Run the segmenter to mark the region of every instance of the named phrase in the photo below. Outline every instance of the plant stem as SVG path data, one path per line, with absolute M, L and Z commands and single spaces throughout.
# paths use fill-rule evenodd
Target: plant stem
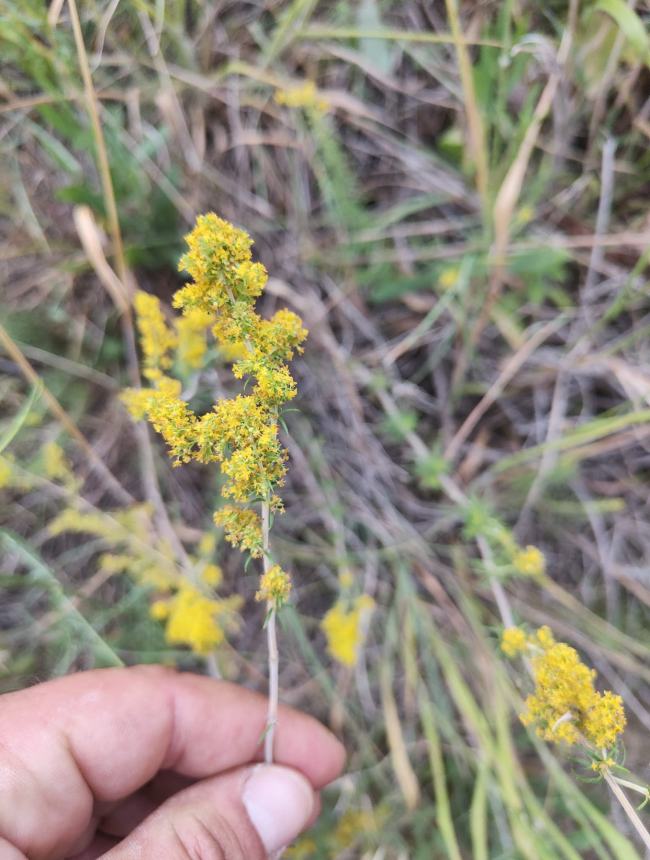
M 264 739 L 264 758 L 266 763 L 273 763 L 275 729 L 277 722 L 279 691 L 279 662 L 277 641 L 276 610 L 274 603 L 270 601 L 267 604 L 267 629 L 269 680 L 268 705 L 266 727 Z M 270 529 L 270 509 L 268 501 L 263 501 L 262 506 L 262 525 L 263 559 L 264 574 L 271 568 L 269 533 Z
M 629 800 L 614 777 L 608 769 L 603 769 L 603 775 L 605 780 L 616 798 L 620 804 L 643 843 L 646 849 L 650 849 L 650 834 L 641 820 L 634 807 Z

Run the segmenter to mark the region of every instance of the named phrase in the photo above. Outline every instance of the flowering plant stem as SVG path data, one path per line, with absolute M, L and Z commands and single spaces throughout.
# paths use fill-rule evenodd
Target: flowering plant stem
M 277 640 L 276 605 L 270 599 L 267 603 L 267 619 L 266 623 L 268 650 L 269 685 L 267 719 L 264 743 L 264 757 L 266 763 L 273 763 L 275 728 L 277 723 L 279 692 L 279 661 Z M 271 568 L 269 531 L 270 533 L 270 508 L 269 501 L 265 500 L 262 504 L 262 511 L 261 515 L 262 523 L 263 565 L 265 575 Z
M 618 781 L 612 774 L 609 768 L 603 768 L 603 777 L 636 831 L 643 843 L 646 849 L 650 850 L 650 834 L 641 820 L 636 810 L 623 791 Z

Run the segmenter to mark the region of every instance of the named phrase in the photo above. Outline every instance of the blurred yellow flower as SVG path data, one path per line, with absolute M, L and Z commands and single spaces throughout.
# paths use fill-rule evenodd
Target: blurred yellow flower
M 208 598 L 190 583 L 184 583 L 169 601 L 165 637 L 170 644 L 189 646 L 194 653 L 204 656 L 212 652 L 225 639 L 224 619 L 239 604 L 235 599 L 221 600 Z
M 352 667 L 357 663 L 362 642 L 362 634 L 361 625 L 364 613 L 372 609 L 374 602 L 369 596 L 363 595 L 358 597 L 350 603 L 343 600 L 337 601 L 326 614 L 321 622 L 321 627 L 326 635 L 328 651 L 332 657 L 345 666 Z
M 72 476 L 72 469 L 66 458 L 62 447 L 53 440 L 44 444 L 42 451 L 43 469 L 46 477 L 52 480 L 69 480 Z
M 455 286 L 458 280 L 460 269 L 456 266 L 449 266 L 441 270 L 438 276 L 438 284 L 442 290 L 448 290 Z
M 512 658 L 526 651 L 528 647 L 528 638 L 525 632 L 520 627 L 509 627 L 504 630 L 502 634 L 501 645 L 501 649 L 507 657 Z
M 136 291 L 134 298 L 134 305 L 142 350 L 145 361 L 145 367 L 144 376 L 155 377 L 161 368 L 165 369 L 171 367 L 170 351 L 176 346 L 177 340 L 175 333 L 168 326 L 164 318 L 159 299 L 155 296 L 142 291 Z
M 215 588 L 221 584 L 223 577 L 222 568 L 215 564 L 209 563 L 203 567 L 200 575 L 201 581 L 206 585 L 210 587 Z
M 302 82 L 285 88 L 281 88 L 277 89 L 274 96 L 276 103 L 292 108 L 301 108 L 314 109 L 318 111 L 325 111 L 329 106 L 328 102 L 320 95 L 315 83 L 311 80 L 307 79 Z
M 531 576 L 539 576 L 543 574 L 545 570 L 545 558 L 542 552 L 536 546 L 528 545 L 524 548 L 520 548 L 513 554 L 512 563 L 516 571 L 522 575 Z

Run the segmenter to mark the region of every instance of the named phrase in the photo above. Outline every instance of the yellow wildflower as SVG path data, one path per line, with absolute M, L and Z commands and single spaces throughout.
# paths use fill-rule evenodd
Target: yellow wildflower
M 613 767 L 617 764 L 615 760 L 611 756 L 606 756 L 605 758 L 594 760 L 591 764 L 591 769 L 600 773 Z
M 255 396 L 270 405 L 278 406 L 283 403 L 292 399 L 296 396 L 296 383 L 291 375 L 287 366 L 283 364 L 273 367 L 261 365 L 250 369 L 254 372 L 257 381 L 254 390 Z M 237 366 L 232 369 L 236 374 Z
M 537 630 L 535 636 L 535 643 L 540 646 L 543 650 L 547 650 L 555 644 L 555 639 L 552 632 L 548 626 L 544 625 Z
M 121 398 L 128 410 L 136 420 L 146 416 L 156 431 L 161 434 L 168 446 L 171 456 L 175 458 L 175 465 L 190 461 L 195 444 L 195 435 L 196 417 L 189 407 L 180 397 L 180 382 L 163 376 L 156 384 L 156 388 L 138 389 L 129 389 L 122 393 Z
M 339 572 L 339 583 L 342 589 L 347 589 L 351 588 L 354 582 L 354 577 L 352 571 L 347 568 L 344 569 Z
M 170 605 L 168 601 L 164 600 L 156 600 L 151 605 L 149 611 L 152 618 L 159 621 L 167 619 L 170 614 Z
M 327 639 L 328 651 L 332 657 L 345 666 L 354 666 L 357 662 L 362 641 L 361 623 L 364 613 L 374 607 L 374 601 L 367 595 L 359 596 L 350 604 L 342 600 L 337 601 L 326 614 L 320 623 Z
M 228 362 L 234 362 L 247 357 L 249 354 L 249 349 L 243 341 L 230 342 L 230 341 L 225 340 L 219 343 L 219 351 L 222 358 Z
M 216 536 L 214 532 L 206 532 L 202 534 L 197 546 L 198 552 L 201 556 L 210 556 L 214 553 L 216 546 Z
M 376 817 L 372 810 L 361 810 L 349 809 L 342 815 L 337 824 L 332 837 L 335 846 L 340 850 L 345 850 L 355 843 L 362 836 L 367 837 L 371 834 L 376 833 L 385 816 L 380 814 Z
M 311 80 L 307 79 L 300 83 L 286 88 L 281 88 L 277 89 L 274 96 L 276 103 L 292 108 L 301 108 L 314 109 L 320 111 L 325 111 L 329 106 L 327 101 L 320 95 L 315 83 Z
M 134 297 L 134 305 L 142 349 L 145 360 L 145 367 L 144 376 L 155 377 L 158 370 L 171 367 L 171 359 L 168 354 L 175 346 L 177 341 L 175 333 L 168 327 L 163 315 L 159 299 L 155 296 L 142 291 L 137 291 Z
M 509 627 L 504 630 L 502 634 L 501 645 L 501 649 L 507 657 L 512 658 L 524 652 L 528 646 L 528 638 L 525 632 L 520 627 Z
M 13 470 L 11 462 L 7 457 L 0 456 L 0 489 L 2 489 L 10 486 L 12 482 Z
M 456 266 L 450 266 L 441 270 L 438 276 L 438 284 L 442 290 L 448 290 L 455 286 L 458 280 L 460 269 Z
M 609 749 L 615 745 L 618 735 L 623 731 L 626 721 L 621 697 L 607 691 L 602 694 L 596 691 L 594 685 L 595 671 L 582 663 L 576 650 L 564 643 L 549 644 L 543 653 L 532 658 L 532 665 L 535 681 L 535 692 L 526 699 L 526 711 L 522 716 L 523 724 L 536 726 L 538 735 L 548 741 L 562 741 L 573 745 L 583 739 L 599 749 Z M 541 640 L 549 640 L 546 633 Z
M 255 334 L 254 347 L 249 356 L 256 361 L 267 359 L 277 362 L 288 361 L 292 359 L 295 352 L 302 353 L 302 345 L 309 332 L 304 328 L 300 317 L 288 309 L 281 309 L 275 313 L 270 320 L 262 320 Z
M 177 356 L 180 366 L 190 369 L 195 370 L 202 368 L 207 348 L 207 329 L 214 324 L 214 315 L 197 308 L 190 308 L 186 314 L 175 320 L 177 335 Z
M 626 721 L 622 697 L 606 690 L 602 695 L 597 693 L 594 701 L 584 720 L 584 733 L 587 738 L 597 749 L 611 749 L 616 743 L 618 736 L 625 729 Z
M 222 569 L 218 565 L 211 563 L 207 563 L 203 568 L 200 575 L 201 581 L 206 585 L 210 587 L 215 588 L 221 584 L 223 577 Z
M 186 312 L 193 307 L 208 312 L 212 312 L 231 303 L 237 298 L 254 298 L 260 295 L 266 281 L 266 271 L 261 264 L 251 262 L 252 239 L 248 234 L 212 213 L 197 217 L 196 227 L 185 237 L 189 249 L 180 259 L 179 270 L 186 270 L 194 282 L 178 291 L 174 296 L 173 306 Z
M 257 601 L 263 601 L 272 602 L 277 609 L 282 606 L 287 600 L 291 591 L 292 584 L 290 575 L 284 571 L 277 563 L 261 576 L 260 581 L 260 587 L 255 596 Z
M 545 558 L 542 552 L 535 546 L 529 545 L 524 548 L 519 548 L 513 555 L 512 562 L 515 569 L 520 574 L 528 576 L 539 576 L 543 574 L 545 570 Z
M 61 480 L 70 479 L 72 474 L 71 468 L 60 445 L 53 441 L 45 443 L 42 449 L 43 470 L 46 476 L 52 480 Z
M 215 516 L 215 522 L 225 528 L 227 540 L 257 557 L 263 555 L 260 517 L 253 511 L 239 506 L 263 500 L 274 513 L 282 510 L 282 503 L 276 491 L 285 478 L 287 453 L 278 440 L 278 418 L 282 405 L 296 396 L 296 384 L 286 363 L 300 350 L 307 333 L 297 315 L 288 310 L 278 310 L 270 320 L 261 319 L 254 307 L 269 278 L 263 265 L 252 260 L 250 235 L 212 213 L 199 216 L 194 228 L 186 237 L 188 249 L 179 262 L 179 269 L 187 272 L 192 280 L 175 293 L 171 304 L 183 314 L 172 330 L 167 326 L 156 298 L 143 294 L 137 299 L 136 308 L 146 371 L 152 386 L 143 390 L 129 390 L 122 396 L 128 410 L 138 420 L 146 418 L 166 442 L 175 465 L 193 460 L 203 463 L 219 462 L 225 480 L 221 495 L 239 504 L 225 506 Z M 170 643 L 189 645 L 197 653 L 207 653 L 223 639 L 224 601 L 207 597 L 196 584 L 166 583 L 155 564 L 140 565 L 136 578 L 171 594 L 162 607 L 154 604 L 153 613 L 167 613 L 166 637 Z M 234 378 L 250 377 L 249 393 L 218 401 L 210 412 L 197 416 L 183 398 L 181 383 L 163 373 L 172 365 L 172 349 L 179 369 L 200 369 L 205 359 L 209 336 L 214 337 L 223 355 L 233 362 Z M 278 606 L 287 599 L 291 585 L 290 577 L 275 564 L 262 578 L 257 596 Z M 200 541 L 198 571 L 202 584 L 214 587 L 221 581 L 221 571 L 216 565 L 205 563 L 214 547 L 206 548 Z
M 223 642 L 225 633 L 220 620 L 223 611 L 222 602 L 206 597 L 190 584 L 184 584 L 170 601 L 165 636 L 169 644 L 186 645 L 199 655 L 207 655 Z
M 535 215 L 535 211 L 533 207 L 527 204 L 521 207 L 515 216 L 515 223 L 519 226 L 523 226 L 527 224 L 532 220 Z
M 214 513 L 214 523 L 225 530 L 226 539 L 233 546 L 238 546 L 242 551 L 247 550 L 252 557 L 262 557 L 262 531 L 260 518 L 256 511 L 232 505 L 227 505 Z
M 315 841 L 310 836 L 302 836 L 292 845 L 288 847 L 283 856 L 287 856 L 287 860 L 312 860 L 318 851 L 318 847 Z

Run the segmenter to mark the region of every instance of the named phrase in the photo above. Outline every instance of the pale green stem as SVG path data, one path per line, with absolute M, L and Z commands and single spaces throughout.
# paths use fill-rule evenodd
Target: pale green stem
M 616 778 L 614 778 L 609 769 L 604 768 L 602 772 L 605 780 L 627 816 L 646 848 L 650 850 L 650 834 L 641 820 L 636 810 L 620 787 Z
M 612 774 L 612 778 L 615 782 L 624 787 L 643 795 L 643 796 L 650 799 L 650 790 L 648 786 L 638 784 L 626 779 L 621 778 Z
M 264 758 L 266 763 L 273 763 L 275 729 L 277 721 L 279 694 L 279 663 L 276 622 L 276 607 L 270 600 L 267 604 L 267 629 L 269 680 L 268 705 L 266 727 L 264 739 Z M 262 506 L 262 521 L 263 563 L 264 573 L 268 572 L 271 566 L 269 533 L 270 529 L 270 507 L 268 501 L 263 501 Z

